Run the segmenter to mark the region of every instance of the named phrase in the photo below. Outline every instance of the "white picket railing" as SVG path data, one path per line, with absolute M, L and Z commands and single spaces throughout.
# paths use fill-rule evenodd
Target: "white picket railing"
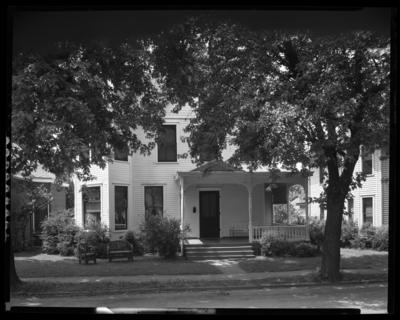
M 253 226 L 253 241 L 260 241 L 263 235 L 268 232 L 277 232 L 280 236 L 284 237 L 289 241 L 294 241 L 309 240 L 308 226 L 304 225 L 277 225 L 273 226 Z

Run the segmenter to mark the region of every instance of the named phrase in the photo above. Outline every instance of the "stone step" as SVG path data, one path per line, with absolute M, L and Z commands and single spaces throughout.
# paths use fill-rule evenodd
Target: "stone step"
M 225 259 L 244 258 L 253 258 L 256 256 L 252 255 L 248 255 L 239 254 L 235 255 L 207 255 L 191 257 L 186 257 L 190 260 L 217 260 Z
M 206 251 L 186 251 L 186 255 L 196 256 L 207 255 L 218 254 L 216 255 L 231 254 L 249 254 L 254 255 L 254 254 L 253 250 L 232 250 L 226 251 L 212 250 L 208 250 Z
M 185 246 L 186 253 L 188 251 L 200 251 L 198 252 L 210 250 L 217 251 L 230 251 L 234 250 L 238 251 L 245 250 L 252 250 L 252 246 L 239 246 L 231 247 L 233 246 L 227 247 L 197 247 Z

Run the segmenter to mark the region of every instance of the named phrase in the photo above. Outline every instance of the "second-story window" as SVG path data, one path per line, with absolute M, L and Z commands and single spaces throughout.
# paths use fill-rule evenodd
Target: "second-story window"
M 160 141 L 158 144 L 158 162 L 177 162 L 177 150 L 176 129 L 176 125 L 164 125 L 163 127 L 165 131 L 160 133 Z
M 362 172 L 365 174 L 372 174 L 372 154 L 369 154 L 365 152 L 365 148 L 362 148 Z
M 114 148 L 114 160 L 124 161 L 128 161 L 128 147 L 126 146 L 122 148 Z

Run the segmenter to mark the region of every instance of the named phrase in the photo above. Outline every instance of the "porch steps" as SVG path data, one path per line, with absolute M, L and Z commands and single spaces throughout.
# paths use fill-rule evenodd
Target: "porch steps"
M 186 257 L 190 260 L 214 260 L 236 258 L 254 258 L 255 256 L 253 249 L 251 245 L 220 244 L 213 245 L 185 245 L 185 251 Z

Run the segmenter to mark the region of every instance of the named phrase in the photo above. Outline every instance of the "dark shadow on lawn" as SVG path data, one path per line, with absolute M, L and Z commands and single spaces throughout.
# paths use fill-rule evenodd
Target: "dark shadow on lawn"
M 387 269 L 388 267 L 388 256 L 380 255 L 364 255 L 362 256 L 341 257 L 341 269 L 365 269 L 378 268 Z
M 23 252 L 18 252 L 14 253 L 14 256 L 17 257 L 31 257 L 36 256 L 42 253 L 42 247 L 40 246 L 35 246 L 31 248 L 27 248 L 27 250 Z

